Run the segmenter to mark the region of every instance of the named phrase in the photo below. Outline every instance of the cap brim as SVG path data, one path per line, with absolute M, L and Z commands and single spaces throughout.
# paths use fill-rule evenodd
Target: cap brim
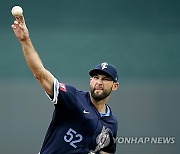
M 112 76 L 107 72 L 103 70 L 95 69 L 94 69 L 90 71 L 89 74 L 92 78 L 95 74 L 97 74 L 98 73 L 109 76 L 110 77 L 114 80 Z

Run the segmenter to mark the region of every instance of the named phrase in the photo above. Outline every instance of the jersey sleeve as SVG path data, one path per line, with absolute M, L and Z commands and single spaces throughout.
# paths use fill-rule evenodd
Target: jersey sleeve
M 60 82 L 55 78 L 54 79 L 54 94 L 53 96 L 49 96 L 46 92 L 46 94 L 50 100 L 54 105 L 58 105 L 58 106 L 62 104 L 63 104 L 69 108 L 73 108 L 76 104 L 77 106 L 77 95 L 78 91 L 75 87 L 68 85 L 65 84 Z
M 53 88 L 54 94 L 55 95 L 51 96 L 45 91 L 45 92 L 47 96 L 53 104 L 57 104 L 59 91 L 59 83 L 57 79 L 55 77 L 54 80 L 54 87 Z

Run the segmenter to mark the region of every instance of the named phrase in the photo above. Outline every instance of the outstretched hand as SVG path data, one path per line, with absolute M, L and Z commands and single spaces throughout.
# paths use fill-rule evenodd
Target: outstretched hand
M 29 38 L 29 33 L 27 27 L 25 23 L 25 20 L 23 15 L 15 17 L 17 19 L 13 22 L 15 23 L 11 25 L 13 26 L 11 26 L 17 38 L 21 41 L 23 41 Z

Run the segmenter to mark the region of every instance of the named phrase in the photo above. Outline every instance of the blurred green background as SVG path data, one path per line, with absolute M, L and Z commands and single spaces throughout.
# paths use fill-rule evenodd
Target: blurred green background
M 15 5 L 19 5 L 23 7 L 26 21 L 34 45 L 47 69 L 62 82 L 70 84 L 77 87 L 78 89 L 89 90 L 89 78 L 88 71 L 97 64 L 106 61 L 113 64 L 118 68 L 120 87 L 117 91 L 113 93 L 109 103 L 117 117 L 119 122 L 119 126 L 118 137 L 175 137 L 175 144 L 117 144 L 117 154 L 179 154 L 180 148 L 180 122 L 179 124 L 180 95 L 180 1 L 176 0 L 84 0 L 48 0 L 44 1 L 26 0 L 1 0 L 0 7 L 0 153 L 7 154 L 33 154 L 38 153 L 43 141 L 48 126 L 50 122 L 53 110 L 53 106 L 47 98 L 42 89 L 30 71 L 24 59 L 20 44 L 16 38 L 11 28 L 14 19 L 11 13 L 11 8 Z

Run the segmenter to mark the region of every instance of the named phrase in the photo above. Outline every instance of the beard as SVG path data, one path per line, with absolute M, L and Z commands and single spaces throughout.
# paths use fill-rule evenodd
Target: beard
M 99 90 L 96 88 L 90 87 L 91 96 L 92 96 L 95 100 L 100 101 L 106 98 L 111 94 L 112 88 L 108 90 L 106 89 L 101 88 L 102 92 L 100 93 L 94 91 Z

